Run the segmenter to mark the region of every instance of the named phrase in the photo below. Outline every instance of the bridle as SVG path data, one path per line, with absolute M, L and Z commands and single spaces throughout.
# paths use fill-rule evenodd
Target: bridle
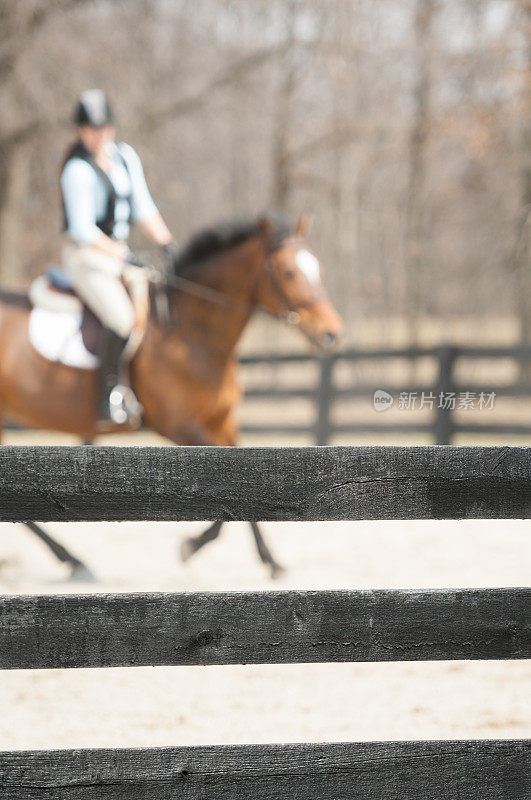
M 305 334 L 315 342 L 315 337 L 306 329 L 300 325 L 300 319 L 299 310 L 310 307 L 324 297 L 324 292 L 314 291 L 308 299 L 295 304 L 291 303 L 278 279 L 275 273 L 275 263 L 274 254 L 290 239 L 286 239 L 278 246 L 270 249 L 266 249 L 264 269 L 259 272 L 252 290 L 252 296 L 256 295 L 259 284 L 264 275 L 268 276 L 273 290 L 279 301 L 281 309 L 277 314 L 259 303 L 249 303 L 236 299 L 221 291 L 204 285 L 180 275 L 173 275 L 153 267 L 149 268 L 148 280 L 160 289 L 164 289 L 170 287 L 178 289 L 185 293 L 226 308 L 237 309 L 249 314 L 254 311 L 273 317 L 291 326 L 299 325 Z
M 298 311 L 310 307 L 321 300 L 325 297 L 324 291 L 314 290 L 311 295 L 307 300 L 302 300 L 295 304 L 291 304 L 282 286 L 279 281 L 275 271 L 274 253 L 281 248 L 276 248 L 266 253 L 266 259 L 264 272 L 269 276 L 272 288 L 280 302 L 282 309 L 281 315 L 284 319 L 291 318 L 294 320 L 288 324 L 298 324 L 300 321 Z M 283 240 L 282 245 L 292 242 L 295 243 L 302 240 L 294 236 Z

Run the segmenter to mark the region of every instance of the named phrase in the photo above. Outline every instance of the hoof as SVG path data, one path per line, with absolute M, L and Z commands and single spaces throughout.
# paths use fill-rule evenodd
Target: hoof
M 70 578 L 71 581 L 91 583 L 96 582 L 96 577 L 83 563 L 73 564 L 71 571 Z
M 273 579 L 278 579 L 282 577 L 286 573 L 286 569 L 282 566 L 276 563 L 273 563 L 270 568 L 270 577 Z
M 180 558 L 183 563 L 187 562 L 195 552 L 194 544 L 192 538 L 186 538 L 181 541 L 179 550 L 180 554 Z

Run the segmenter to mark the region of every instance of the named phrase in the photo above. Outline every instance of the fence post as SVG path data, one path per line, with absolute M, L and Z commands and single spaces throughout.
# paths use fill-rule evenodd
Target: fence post
M 452 346 L 443 346 L 438 349 L 439 369 L 438 378 L 436 386 L 436 414 L 434 422 L 434 431 L 435 441 L 437 445 L 447 445 L 451 444 L 455 428 L 453 417 L 453 412 L 452 403 L 445 404 L 444 400 L 444 396 L 454 391 L 454 379 L 453 372 L 454 364 L 457 354 L 457 348 Z
M 333 366 L 336 359 L 332 356 L 325 356 L 320 359 L 320 375 L 319 384 L 317 390 L 317 416 L 315 428 L 315 434 L 316 444 L 320 446 L 329 444 L 332 427 L 330 421 L 330 408 L 333 395 L 333 383 L 332 378 Z

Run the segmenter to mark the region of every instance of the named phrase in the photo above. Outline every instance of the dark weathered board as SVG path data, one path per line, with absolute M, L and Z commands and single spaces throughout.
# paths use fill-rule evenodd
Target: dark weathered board
M 447 741 L 190 747 L 134 750 L 80 750 L 74 751 L 0 752 L 0 782 L 3 800 L 190 800 L 394 800 L 528 800 L 531 795 L 530 742 L 485 740 L 481 741 Z
M 74 447 L 0 447 L 0 521 L 55 520 L 192 520 L 196 519 L 257 520 L 524 518 L 531 517 L 531 447 L 378 447 L 229 448 L 152 447 L 148 448 Z
M 0 668 L 107 667 L 114 666 L 375 661 L 404 661 L 455 659 L 507 659 L 531 657 L 531 589 L 490 589 L 476 590 L 322 592 L 211 593 L 38 596 L 0 597 Z

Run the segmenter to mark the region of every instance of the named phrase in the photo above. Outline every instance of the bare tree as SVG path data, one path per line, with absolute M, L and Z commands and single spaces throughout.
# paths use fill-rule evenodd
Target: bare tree
M 424 308 L 425 295 L 424 286 L 428 252 L 426 246 L 426 164 L 430 119 L 431 70 L 430 62 L 432 43 L 431 31 L 436 4 L 436 0 L 416 0 L 416 7 L 414 25 L 415 80 L 413 117 L 409 139 L 409 172 L 405 206 L 405 252 L 404 261 L 405 283 L 405 304 L 406 322 L 411 343 L 417 343 L 419 336 L 419 316 Z
M 96 85 L 108 90 L 116 107 L 119 135 L 139 149 L 154 197 L 179 239 L 219 216 L 254 213 L 270 205 L 295 216 L 302 209 L 316 213 L 311 242 L 324 263 L 327 283 L 346 320 L 351 341 L 404 339 L 404 319 L 410 342 L 426 337 L 425 315 L 444 321 L 456 313 L 466 317 L 470 334 L 483 335 L 485 314 L 505 315 L 514 331 L 518 319 L 523 340 L 530 340 L 529 206 L 530 202 L 529 0 L 356 0 L 144 0 L 5 0 L 0 6 L 0 272 L 1 283 L 23 284 L 57 253 L 61 224 L 57 173 L 71 132 L 67 119 L 79 91 Z M 503 329 L 493 322 L 492 338 Z
M 520 322 L 520 336 L 522 344 L 531 344 L 531 4 L 530 0 L 519 0 L 519 9 L 523 25 L 523 33 L 526 44 L 526 58 L 522 89 L 518 155 L 521 186 L 521 202 L 517 220 L 514 252 L 513 256 L 516 275 L 517 312 Z

